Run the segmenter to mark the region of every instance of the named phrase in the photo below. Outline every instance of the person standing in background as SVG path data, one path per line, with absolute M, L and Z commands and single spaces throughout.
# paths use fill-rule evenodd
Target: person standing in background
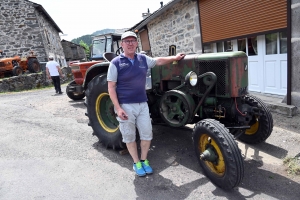
M 53 56 L 49 56 L 49 60 L 46 65 L 46 71 L 48 79 L 52 79 L 55 89 L 56 93 L 58 94 L 62 94 L 60 82 L 60 77 L 63 77 L 63 75 L 59 65 L 56 61 L 52 60 L 54 59 Z

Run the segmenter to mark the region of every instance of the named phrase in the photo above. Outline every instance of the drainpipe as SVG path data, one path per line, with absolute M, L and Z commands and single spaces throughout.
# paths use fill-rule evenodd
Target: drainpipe
M 161 1 L 160 3 L 161 5 L 161 9 L 163 6 L 163 1 Z
M 291 105 L 291 97 L 292 75 L 292 59 L 291 40 L 292 36 L 291 29 L 291 0 L 287 0 L 287 105 Z
M 202 33 L 201 18 L 200 11 L 199 0 L 190 0 L 193 2 L 197 2 L 197 6 L 199 21 L 200 32 L 200 36 L 201 44 L 202 54 L 204 54 L 204 49 L 203 40 Z

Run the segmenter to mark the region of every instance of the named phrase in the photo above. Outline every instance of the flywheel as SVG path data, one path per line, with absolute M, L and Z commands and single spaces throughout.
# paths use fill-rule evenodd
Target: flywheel
M 194 101 L 190 95 L 184 93 L 184 92 L 177 90 L 171 90 L 165 93 L 164 93 L 161 99 L 160 104 L 160 115 L 163 120 L 169 125 L 173 127 L 180 127 L 185 125 L 192 119 L 192 115 L 195 108 L 195 104 Z

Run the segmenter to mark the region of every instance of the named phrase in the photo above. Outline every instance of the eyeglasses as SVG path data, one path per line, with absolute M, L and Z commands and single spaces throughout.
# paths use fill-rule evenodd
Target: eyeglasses
M 129 43 L 134 44 L 138 41 L 136 40 L 123 40 L 123 42 L 127 43 L 125 44 L 131 44 Z

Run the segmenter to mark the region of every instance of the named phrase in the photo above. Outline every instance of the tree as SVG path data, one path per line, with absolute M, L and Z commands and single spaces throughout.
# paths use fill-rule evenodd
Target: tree
M 79 42 L 82 41 L 88 45 L 89 46 L 92 42 L 92 35 L 83 35 L 83 36 L 73 39 L 70 41 L 76 44 L 77 44 L 81 43 Z
M 89 45 L 87 45 L 82 39 L 79 43 L 79 45 L 83 47 L 85 50 L 86 57 L 89 59 L 90 57 L 90 49 Z

